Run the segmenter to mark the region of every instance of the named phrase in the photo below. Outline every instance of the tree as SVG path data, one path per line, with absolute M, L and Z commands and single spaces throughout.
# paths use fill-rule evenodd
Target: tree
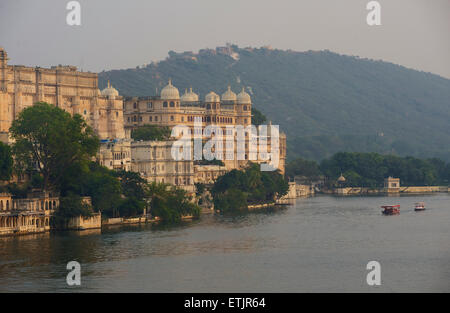
M 253 105 L 251 109 L 252 117 L 252 123 L 253 125 L 258 126 L 264 124 L 267 120 L 266 116 L 261 112 L 258 110 L 257 110 Z
M 164 222 L 179 222 L 183 216 L 190 215 L 196 218 L 200 216 L 200 208 L 195 204 L 191 202 L 191 197 L 188 196 L 186 191 L 177 187 L 168 185 L 168 184 L 152 182 L 148 187 L 147 194 L 150 200 L 151 214 L 154 216 L 160 217 Z
M 286 176 L 291 177 L 299 176 L 311 179 L 312 180 L 318 179 L 321 174 L 319 167 L 319 165 L 316 161 L 312 161 L 301 158 L 297 158 L 287 164 L 286 169 Z
M 246 209 L 248 204 L 257 203 L 269 203 L 286 194 L 289 189 L 289 184 L 278 171 L 266 172 L 262 172 L 258 164 L 250 163 L 245 170 L 233 170 L 218 178 L 210 191 L 213 196 L 215 207 L 222 212 L 238 211 Z
M 144 125 L 133 130 L 131 134 L 131 136 L 134 140 L 139 141 L 141 140 L 146 141 L 156 141 L 167 140 L 169 137 L 170 139 L 171 131 L 169 127 L 165 127 L 154 125 Z
M 56 189 L 63 177 L 66 169 L 78 162 L 82 162 L 88 160 L 97 153 L 99 145 L 99 141 L 90 128 L 80 115 L 76 114 L 72 116 L 67 112 L 50 104 L 41 102 L 23 110 L 19 115 L 17 119 L 13 121 L 10 131 L 11 136 L 14 140 L 13 148 L 13 152 L 16 162 L 16 169 L 19 172 L 32 172 L 37 171 L 43 178 L 42 185 L 44 189 Z
M 4 143 L 0 142 L 0 180 L 6 181 L 10 179 L 12 174 L 13 165 L 13 161 L 10 147 Z

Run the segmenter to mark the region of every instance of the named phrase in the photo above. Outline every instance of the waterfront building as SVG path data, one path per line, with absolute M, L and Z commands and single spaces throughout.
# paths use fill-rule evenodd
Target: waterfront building
M 12 122 L 24 108 L 31 106 L 38 102 L 46 102 L 54 105 L 72 114 L 80 114 L 94 130 L 102 141 L 119 140 L 115 145 L 115 149 L 123 151 L 124 159 L 113 161 L 114 165 L 110 166 L 111 161 L 104 164 L 109 168 L 118 168 L 116 163 L 123 164 L 123 169 L 129 169 L 129 160 L 130 156 L 129 143 L 126 143 L 123 119 L 123 99 L 115 88 L 108 83 L 107 87 L 101 91 L 98 88 L 98 74 L 78 71 L 75 66 L 54 66 L 50 68 L 30 67 L 19 65 L 9 65 L 6 51 L 0 47 L 0 140 L 6 143 L 10 142 L 8 132 Z M 102 142 L 99 157 L 101 159 L 109 159 L 109 150 Z M 104 151 L 108 156 L 101 156 Z
M 140 173 L 141 176 L 149 182 L 166 183 L 171 184 L 184 189 L 190 192 L 194 192 L 194 165 L 193 160 L 175 160 L 172 156 L 172 146 L 175 140 L 168 140 L 166 141 L 135 141 L 131 143 L 131 159 L 132 171 Z
M 13 121 L 23 109 L 39 102 L 47 102 L 63 109 L 72 114 L 78 113 L 87 121 L 101 139 L 125 138 L 123 123 L 123 99 L 115 89 L 110 85 L 101 92 L 98 88 L 98 74 L 78 71 L 75 66 L 54 66 L 50 68 L 30 67 L 19 65 L 9 65 L 6 51 L 0 47 L 0 132 L 7 133 Z
M 227 168 L 225 166 L 215 165 L 194 165 L 195 181 L 195 183 L 212 184 L 214 183 L 217 178 L 223 175 L 227 172 Z
M 396 193 L 400 192 L 400 179 L 398 178 L 394 178 L 389 176 L 389 177 L 384 180 L 384 188 L 385 192 L 390 193 Z
M 50 217 L 59 206 L 59 198 L 58 196 L 48 192 L 33 191 L 27 195 L 27 198 L 23 199 L 13 199 L 10 193 L 0 193 L 0 235 L 6 235 L 26 233 L 36 233 L 50 231 Z
M 132 130 L 140 126 L 149 125 L 166 126 L 171 128 L 177 125 L 182 125 L 190 127 L 193 136 L 201 136 L 204 142 L 213 136 L 202 131 L 207 125 L 216 125 L 222 129 L 224 143 L 223 147 L 228 136 L 233 137 L 235 143 L 232 151 L 226 151 L 223 162 L 228 170 L 241 168 L 246 166 L 250 159 L 249 155 L 253 152 L 249 134 L 247 132 L 244 140 L 245 152 L 244 160 L 240 160 L 237 156 L 237 147 L 239 143 L 236 137 L 236 132 L 230 131 L 227 126 L 233 127 L 239 125 L 246 127 L 252 125 L 252 116 L 251 112 L 252 104 L 251 96 L 243 88 L 239 94 L 234 93 L 229 86 L 225 92 L 220 96 L 212 90 L 202 99 L 189 87 L 181 97 L 179 91 L 169 79 L 168 84 L 162 89 L 160 95 L 156 96 L 126 98 L 124 102 L 124 126 L 126 135 L 130 136 Z M 284 173 L 286 153 L 286 135 L 280 131 L 279 142 L 279 170 Z M 267 137 L 268 153 L 271 153 L 271 144 L 270 131 Z M 200 134 L 194 127 L 197 123 L 201 123 L 203 128 Z M 257 159 L 251 161 L 257 163 L 267 162 L 257 154 Z

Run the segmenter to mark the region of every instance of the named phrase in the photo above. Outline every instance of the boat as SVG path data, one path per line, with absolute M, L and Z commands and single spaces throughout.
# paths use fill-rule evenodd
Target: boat
M 400 205 L 385 205 L 380 207 L 383 208 L 382 214 L 383 213 L 385 215 L 395 215 L 400 214 Z
M 423 202 L 419 202 L 415 203 L 415 209 L 413 210 L 418 211 L 423 211 L 427 208 L 425 208 L 425 203 Z

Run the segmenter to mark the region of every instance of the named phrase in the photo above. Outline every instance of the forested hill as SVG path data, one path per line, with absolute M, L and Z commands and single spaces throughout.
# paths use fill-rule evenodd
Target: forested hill
M 297 156 L 320 160 L 338 151 L 351 151 L 389 153 L 427 157 L 437 157 L 450 160 L 450 80 L 428 73 L 420 72 L 386 62 L 364 59 L 358 57 L 341 55 L 327 51 L 313 52 L 299 52 L 278 50 L 269 48 L 241 48 L 234 46 L 201 50 L 197 53 L 186 52 L 182 53 L 169 52 L 169 57 L 165 60 L 132 69 L 107 71 L 100 73 L 100 86 L 104 87 L 108 79 L 124 95 L 134 96 L 153 95 L 167 83 L 168 78 L 172 78 L 174 85 L 179 88 L 181 93 L 190 86 L 202 97 L 211 90 L 221 94 L 229 84 L 236 93 L 245 85 L 252 98 L 255 106 L 288 134 L 288 157 L 292 159 Z

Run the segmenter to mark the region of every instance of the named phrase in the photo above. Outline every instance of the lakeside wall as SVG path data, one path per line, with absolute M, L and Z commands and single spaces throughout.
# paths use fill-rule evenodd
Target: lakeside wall
M 396 189 L 396 190 L 381 188 L 356 187 L 336 188 L 332 190 L 323 192 L 327 193 L 331 193 L 341 195 L 347 195 L 370 194 L 422 194 L 442 192 L 449 192 L 450 188 L 445 186 L 412 186 L 408 187 L 404 186 Z

